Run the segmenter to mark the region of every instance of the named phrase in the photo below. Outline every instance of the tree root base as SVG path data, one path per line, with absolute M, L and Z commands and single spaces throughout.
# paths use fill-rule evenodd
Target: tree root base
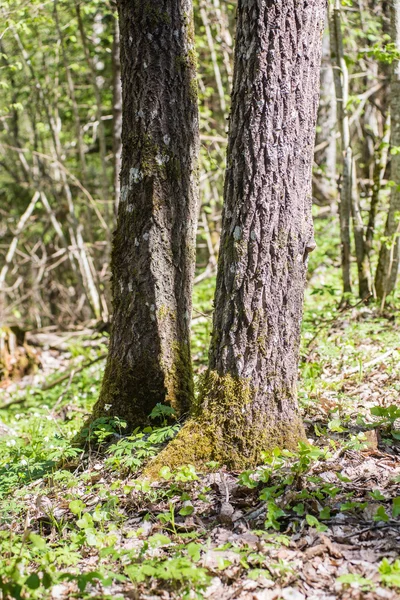
M 143 477 L 149 478 L 153 480 L 157 478 L 162 467 L 168 466 L 172 471 L 184 465 L 193 464 L 198 471 L 207 470 L 207 463 L 212 461 L 227 466 L 230 470 L 237 471 L 255 467 L 263 461 L 263 453 L 271 452 L 276 448 L 292 450 L 297 450 L 299 442 L 306 440 L 303 424 L 299 415 L 295 413 L 289 418 L 271 420 L 267 414 L 254 415 L 250 425 L 247 416 L 240 411 L 241 418 L 235 418 L 224 410 L 218 411 L 213 410 L 209 412 L 204 411 L 196 418 L 192 418 L 186 422 L 178 434 L 144 470 Z

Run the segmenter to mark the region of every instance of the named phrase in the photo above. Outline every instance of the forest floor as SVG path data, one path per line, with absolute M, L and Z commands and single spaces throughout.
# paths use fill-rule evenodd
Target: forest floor
M 104 339 L 100 335 L 56 336 L 41 344 L 39 371 L 17 382 L 3 381 L 0 396 L 0 597 L 17 599 L 122 598 L 153 600 L 204 598 L 223 600 L 350 600 L 400 599 L 400 342 L 398 313 L 392 310 L 382 314 L 375 308 L 361 305 L 343 312 L 337 311 L 339 289 L 332 270 L 317 259 L 312 267 L 304 320 L 299 396 L 309 440 L 296 454 L 275 451 L 256 469 L 242 473 L 228 472 L 223 466 L 210 462 L 207 473 L 197 473 L 190 464 L 173 473 L 164 467 L 158 481 L 151 483 L 140 478 L 141 468 L 176 432 L 180 424 L 168 425 L 163 407 L 152 412 L 153 427 L 125 437 L 122 422 L 102 420 L 95 431 L 104 451 L 75 449 L 70 443 L 97 397 L 105 360 L 97 361 L 78 373 L 79 367 L 105 353 Z M 193 353 L 198 374 L 204 367 L 210 329 L 209 313 L 214 282 L 207 280 L 196 287 L 195 298 Z M 42 382 L 54 382 L 64 370 L 70 374 L 64 381 L 45 390 Z

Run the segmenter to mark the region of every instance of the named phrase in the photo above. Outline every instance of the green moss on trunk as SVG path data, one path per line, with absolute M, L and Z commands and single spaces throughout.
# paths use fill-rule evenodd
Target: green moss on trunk
M 164 403 L 171 405 L 175 410 L 178 416 L 188 412 L 193 401 L 194 394 L 193 377 L 190 349 L 189 345 L 180 344 L 176 342 L 173 345 L 173 361 L 171 367 L 166 371 L 165 382 L 165 386 L 167 390 L 166 398 Z
M 295 411 L 290 414 L 286 411 L 280 414 L 276 405 L 259 409 L 253 406 L 254 391 L 249 380 L 228 375 L 222 376 L 212 371 L 207 373 L 202 383 L 198 403 L 192 419 L 187 421 L 178 435 L 145 470 L 144 476 L 153 478 L 157 476 L 161 467 L 167 465 L 172 469 L 187 464 L 192 464 L 201 469 L 210 461 L 216 461 L 232 469 L 237 470 L 253 467 L 261 462 L 263 452 L 272 451 L 275 447 L 296 450 L 299 441 L 305 439 L 304 428 L 300 417 Z

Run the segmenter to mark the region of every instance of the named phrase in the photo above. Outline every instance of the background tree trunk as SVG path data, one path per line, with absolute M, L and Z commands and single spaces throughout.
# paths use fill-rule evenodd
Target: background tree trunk
M 336 112 L 335 91 L 333 73 L 331 66 L 331 58 L 329 32 L 327 30 L 324 35 L 322 46 L 322 60 L 320 81 L 321 89 L 317 123 L 315 162 L 318 167 L 318 172 L 313 175 L 313 199 L 319 205 L 325 205 L 334 204 L 337 196 L 336 173 L 337 151 L 336 122 L 337 117 Z
M 351 275 L 350 271 L 351 255 L 350 226 L 352 194 L 352 181 L 353 161 L 352 150 L 350 144 L 350 128 L 347 108 L 348 94 L 347 68 L 344 59 L 343 42 L 341 28 L 340 3 L 336 2 L 329 15 L 329 27 L 331 46 L 332 66 L 333 70 L 336 95 L 338 123 L 341 137 L 343 167 L 340 198 L 339 214 L 340 224 L 342 276 L 343 290 L 344 297 L 342 302 L 346 302 L 346 294 L 351 294 Z
M 114 165 L 114 212 L 117 218 L 120 199 L 120 176 L 122 161 L 122 95 L 121 72 L 120 49 L 120 35 L 118 18 L 115 18 L 114 32 L 112 54 L 113 78 L 113 143 Z
M 391 179 L 396 184 L 391 190 L 391 197 L 384 235 L 385 239 L 381 247 L 375 282 L 377 296 L 384 305 L 386 297 L 395 289 L 399 266 L 399 258 L 400 246 L 399 242 L 400 224 L 400 149 L 400 60 L 393 60 L 392 66 L 390 103 L 391 121 L 391 148 L 397 151 L 391 157 Z M 393 0 L 391 18 L 392 40 L 397 50 L 400 51 L 400 0 Z
M 348 304 L 348 295 L 351 291 L 351 272 L 350 215 L 352 220 L 355 248 L 358 272 L 359 294 L 360 298 L 365 299 L 369 297 L 371 292 L 371 279 L 369 270 L 367 249 L 365 239 L 363 222 L 358 192 L 356 168 L 350 134 L 350 122 L 348 108 L 350 96 L 349 75 L 344 53 L 341 16 L 341 6 L 340 1 L 336 0 L 335 5 L 331 10 L 330 19 L 330 31 L 331 49 L 337 105 L 338 121 L 341 138 L 343 168 L 340 198 L 340 225 L 342 252 L 342 266 L 343 294 L 342 304 Z
M 93 418 L 106 415 L 122 417 L 131 427 L 144 422 L 156 403 L 170 404 L 180 414 L 189 410 L 193 392 L 189 339 L 191 312 L 191 295 L 195 258 L 195 238 L 198 195 L 197 186 L 198 122 L 196 71 L 191 0 L 161 0 L 156 6 L 145 2 L 119 0 L 123 102 L 121 197 L 112 255 L 114 317 L 108 357 L 101 395 L 94 409 Z
M 319 93 L 321 45 L 325 14 L 325 0 L 314 0 L 301 4 L 293 0 L 270 0 L 261 3 L 256 0 L 240 0 L 238 4 L 237 34 L 231 120 L 224 199 L 223 225 L 217 279 L 213 331 L 208 372 L 205 377 L 196 419 L 188 422 L 177 437 L 159 458 L 158 465 L 205 461 L 212 458 L 235 468 L 242 468 L 259 462 L 262 452 L 276 447 L 295 448 L 304 435 L 303 424 L 298 413 L 296 388 L 301 323 L 308 254 L 315 248 L 311 210 L 311 174 Z

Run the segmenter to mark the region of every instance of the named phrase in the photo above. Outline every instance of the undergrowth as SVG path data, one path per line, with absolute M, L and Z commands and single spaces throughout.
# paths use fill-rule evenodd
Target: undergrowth
M 167 590 L 172 598 L 202 598 L 217 576 L 221 581 L 231 581 L 233 576 L 283 586 L 295 583 L 297 576 L 295 566 L 283 559 L 270 557 L 270 549 L 291 546 L 292 537 L 309 530 L 323 535 L 340 514 L 363 520 L 370 504 L 374 509 L 368 518 L 372 527 L 398 522 L 400 511 L 400 495 L 373 488 L 365 495 L 352 488 L 351 480 L 337 469 L 329 482 L 324 475 L 345 452 L 361 453 L 370 447 L 369 433 L 378 431 L 385 448 L 395 448 L 399 440 L 399 377 L 398 324 L 395 310 L 383 315 L 372 305 L 339 312 L 340 288 L 335 269 L 329 268 L 329 255 L 336 262 L 331 240 L 325 242 L 324 224 L 320 226 L 320 247 L 311 258 L 309 287 L 306 298 L 301 354 L 299 399 L 308 429 L 309 444 L 300 444 L 298 452 L 276 451 L 265 456 L 262 466 L 232 476 L 242 498 L 242 521 L 258 540 L 256 547 L 244 536 L 218 543 L 212 533 L 221 523 L 220 509 L 224 501 L 215 493 L 216 483 L 226 476 L 223 466 L 210 462 L 207 475 L 199 473 L 189 464 L 174 472 L 165 466 L 154 484 L 140 478 L 141 469 L 178 431 L 182 423 L 172 422 L 171 409 L 158 404 L 150 416 L 152 426 L 126 435 L 123 420 L 102 418 L 96 421 L 86 433 L 88 445 L 84 450 L 72 444 L 98 396 L 104 363 L 95 364 L 67 382 L 44 391 L 36 387 L 15 391 L 10 399 L 17 401 L 1 412 L 1 420 L 10 430 L 0 438 L 0 588 L 3 599 L 88 598 L 123 598 L 126 589 L 155 591 L 159 588 Z M 197 373 L 204 368 L 211 327 L 212 280 L 205 280 L 196 287 L 192 351 Z M 379 584 L 390 589 L 400 588 L 400 560 L 381 558 L 375 581 L 351 572 L 339 576 L 336 583 L 369 591 Z M 222 524 L 229 529 L 234 521 L 230 515 Z M 360 397 L 374 385 L 379 391 Z M 71 352 L 77 357 L 82 351 L 77 345 Z M 375 360 L 384 354 L 382 365 Z

